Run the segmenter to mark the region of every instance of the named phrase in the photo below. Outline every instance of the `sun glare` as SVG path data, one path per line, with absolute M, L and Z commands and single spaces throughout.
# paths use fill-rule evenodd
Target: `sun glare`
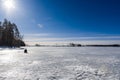
M 3 2 L 3 6 L 7 11 L 11 11 L 15 9 L 15 4 L 14 0 L 4 0 Z

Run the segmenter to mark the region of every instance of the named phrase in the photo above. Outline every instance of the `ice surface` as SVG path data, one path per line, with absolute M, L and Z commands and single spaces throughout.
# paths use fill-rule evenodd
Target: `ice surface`
M 23 50 L 21 49 L 0 49 L 0 80 L 120 80 L 120 48 L 114 47 L 26 47 L 28 50 L 28 54 L 25 54 Z

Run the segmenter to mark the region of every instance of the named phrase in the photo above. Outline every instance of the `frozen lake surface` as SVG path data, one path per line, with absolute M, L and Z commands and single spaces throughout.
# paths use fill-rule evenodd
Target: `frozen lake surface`
M 0 49 L 0 80 L 120 80 L 120 48 L 118 47 L 27 47 L 29 53 L 27 54 L 23 53 L 23 50 L 17 49 Z

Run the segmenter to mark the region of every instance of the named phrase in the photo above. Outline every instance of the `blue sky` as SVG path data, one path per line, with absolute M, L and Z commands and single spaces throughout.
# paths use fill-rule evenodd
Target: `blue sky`
M 11 21 L 16 23 L 17 24 L 19 29 L 20 29 L 21 34 L 23 34 L 25 39 L 27 39 L 27 40 L 35 38 L 35 39 L 40 40 L 37 38 L 52 38 L 57 39 L 61 38 L 72 39 L 76 38 L 79 39 L 95 39 L 99 40 L 98 39 L 102 40 L 103 39 L 108 40 L 112 40 L 114 39 L 119 40 L 120 38 L 120 1 L 118 0 L 13 0 L 15 9 L 13 9 L 11 8 L 9 12 L 3 7 L 6 7 L 1 4 L 3 4 L 5 0 L 0 0 L 0 20 L 3 21 L 5 17 L 6 18 Z

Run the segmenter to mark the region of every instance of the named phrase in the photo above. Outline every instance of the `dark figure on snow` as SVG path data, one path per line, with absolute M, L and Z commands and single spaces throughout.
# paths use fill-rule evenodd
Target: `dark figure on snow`
M 24 53 L 28 53 L 26 48 L 24 51 Z

